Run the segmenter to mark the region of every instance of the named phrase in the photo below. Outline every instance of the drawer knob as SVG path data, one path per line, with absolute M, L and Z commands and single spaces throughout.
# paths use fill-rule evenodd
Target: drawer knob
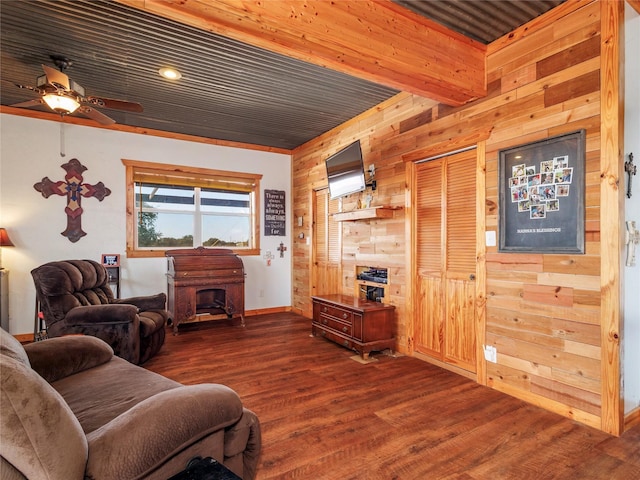
M 324 331 L 322 331 L 321 334 L 322 337 L 325 337 L 326 336 L 326 332 Z
M 323 312 L 325 312 L 325 314 L 328 310 L 326 306 L 324 307 L 323 308 Z
M 348 314 L 347 313 L 343 313 L 343 319 L 347 319 L 348 318 Z
M 349 346 L 349 343 L 346 339 L 343 343 L 344 346 L 347 347 Z
M 345 331 L 345 334 L 348 330 L 348 329 L 345 325 L 342 329 L 344 333 Z
M 327 323 L 328 323 L 326 319 L 323 319 L 322 322 L 323 324 L 327 325 Z

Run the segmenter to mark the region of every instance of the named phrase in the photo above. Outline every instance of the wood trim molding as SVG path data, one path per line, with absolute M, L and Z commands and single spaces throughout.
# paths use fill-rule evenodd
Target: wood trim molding
M 200 167 L 181 166 L 177 165 L 154 162 L 143 161 L 132 159 L 123 159 L 121 161 L 125 167 L 130 167 L 145 171 L 157 171 L 158 173 L 167 172 L 167 174 L 174 172 L 178 173 L 187 172 L 184 176 L 191 175 L 198 175 L 208 177 L 212 177 L 216 176 L 223 177 L 228 177 L 234 179 L 240 179 L 255 183 L 262 179 L 263 175 L 245 172 L 238 172 Z
M 34 333 L 25 333 L 23 334 L 14 334 L 13 336 L 22 344 L 28 344 L 34 342 Z
M 176 133 L 140 127 L 135 127 L 117 124 L 107 126 L 88 119 L 70 116 L 60 117 L 58 114 L 33 110 L 22 108 L 0 105 L 0 113 L 64 123 L 136 134 L 152 136 L 212 145 L 222 146 L 290 155 L 293 151 L 286 149 L 229 141 Z
M 628 413 L 625 417 L 624 428 L 624 432 L 640 424 L 640 406 Z
M 634 10 L 640 14 L 640 0 L 627 0 L 627 2 Z
M 308 238 L 307 251 L 307 264 L 306 268 L 309 273 L 308 278 L 308 287 L 309 297 L 313 294 L 315 281 L 317 277 L 317 270 L 315 266 L 315 259 L 316 253 L 314 241 L 317 230 L 315 219 L 317 214 L 316 197 L 316 189 L 310 188 L 307 195 L 309 208 L 308 215 L 309 216 L 308 221 L 309 226 L 307 240 Z M 308 309 L 301 314 L 311 318 L 312 318 L 312 305 L 310 297 L 305 305 Z
M 624 189 L 620 188 L 623 171 L 624 117 L 624 93 L 620 69 L 623 68 L 624 40 L 621 29 L 624 18 L 624 3 L 616 0 L 601 0 L 601 55 L 600 80 L 601 84 L 600 187 L 600 214 L 601 274 L 600 278 L 601 296 L 601 403 L 601 430 L 616 436 L 622 434 L 624 421 L 623 396 L 621 389 L 621 299 L 622 252 L 624 225 Z
M 486 147 L 486 141 L 480 141 L 477 146 L 476 155 L 476 214 L 476 256 L 475 304 L 476 360 L 476 370 L 477 382 L 483 385 L 487 385 L 487 367 L 483 347 L 486 342 L 486 280 L 487 276 L 486 267 Z
M 412 356 L 416 358 L 444 369 L 476 382 L 478 382 L 477 375 L 474 373 L 459 367 L 450 363 L 445 362 L 437 359 L 429 355 L 419 352 L 415 352 Z
M 193 167 L 125 159 L 120 159 L 125 168 L 126 188 L 126 255 L 130 258 L 142 258 L 163 257 L 169 248 L 143 249 L 137 249 L 135 245 L 135 216 L 136 218 L 134 183 L 139 181 L 136 177 L 136 169 L 161 175 L 166 173 L 169 178 L 173 172 L 184 176 L 225 177 L 236 179 L 242 179 L 253 185 L 252 190 L 253 205 L 251 223 L 253 227 L 253 233 L 254 243 L 253 248 L 241 249 L 233 249 L 236 254 L 241 256 L 260 255 L 260 236 L 261 226 L 260 219 L 261 205 L 260 200 L 261 196 L 260 182 L 263 176 L 262 174 L 224 171 L 199 167 Z
M 459 124 L 452 125 L 448 128 L 437 130 L 438 134 L 438 138 L 426 147 L 414 150 L 402 156 L 403 162 L 413 162 L 427 158 L 455 151 L 466 147 L 473 146 L 488 139 L 494 127 L 486 126 L 482 127 L 479 123 L 477 125 L 468 129 L 467 133 L 461 133 L 461 131 L 466 131 L 466 128 L 461 128 Z
M 505 47 L 514 43 L 523 38 L 531 35 L 535 32 L 552 24 L 561 18 L 575 11 L 596 0 L 567 0 L 567 1 L 520 27 L 506 34 L 502 37 L 496 40 L 487 46 L 487 56 L 491 55 Z M 630 1 L 640 1 L 640 0 L 627 0 Z
M 416 164 L 408 161 L 405 165 L 405 252 L 410 252 L 410 254 L 405 256 L 405 267 L 408 279 L 412 279 L 405 291 L 405 318 L 411 319 L 415 319 L 415 303 L 414 299 L 417 298 L 416 286 L 417 270 L 416 262 L 413 260 L 417 258 L 417 229 L 415 223 L 413 206 L 417 204 L 416 197 L 416 190 L 414 187 L 416 180 Z M 411 320 L 406 322 L 407 336 L 407 353 L 413 357 L 415 353 L 415 321 Z
M 289 306 L 280 306 L 282 307 L 277 307 L 265 308 L 249 310 L 245 311 L 245 317 L 255 316 L 260 315 L 280 313 L 289 312 L 294 311 L 293 307 Z
M 597 429 L 599 429 L 601 421 L 601 417 L 579 409 L 573 408 L 561 402 L 543 396 L 539 394 L 517 388 L 504 382 L 493 382 L 489 381 L 489 386 L 496 390 L 520 399 L 526 402 L 544 409 L 558 414 Z

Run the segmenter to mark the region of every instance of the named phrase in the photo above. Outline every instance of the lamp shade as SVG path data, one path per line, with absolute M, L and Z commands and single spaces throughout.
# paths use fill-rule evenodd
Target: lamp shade
M 61 115 L 73 113 L 80 105 L 80 104 L 75 98 L 68 96 L 55 93 L 51 93 L 43 96 L 43 99 L 48 106 L 53 110 Z
M 13 247 L 14 245 L 9 237 L 7 232 L 5 228 L 0 228 L 0 247 Z

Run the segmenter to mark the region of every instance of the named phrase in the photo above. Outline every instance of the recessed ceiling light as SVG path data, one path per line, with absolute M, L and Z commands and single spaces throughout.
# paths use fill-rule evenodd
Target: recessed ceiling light
M 182 74 L 177 70 L 173 68 L 167 67 L 163 67 L 158 71 L 161 76 L 167 79 L 173 80 L 177 80 L 181 78 Z

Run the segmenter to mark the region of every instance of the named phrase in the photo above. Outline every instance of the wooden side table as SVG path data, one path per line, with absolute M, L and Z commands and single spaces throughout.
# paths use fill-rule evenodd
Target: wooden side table
M 371 351 L 393 350 L 395 346 L 394 329 L 394 306 L 365 300 L 348 295 L 334 294 L 335 295 L 312 296 L 313 310 L 312 335 L 326 338 L 345 347 L 360 353 L 363 359 L 367 360 Z

